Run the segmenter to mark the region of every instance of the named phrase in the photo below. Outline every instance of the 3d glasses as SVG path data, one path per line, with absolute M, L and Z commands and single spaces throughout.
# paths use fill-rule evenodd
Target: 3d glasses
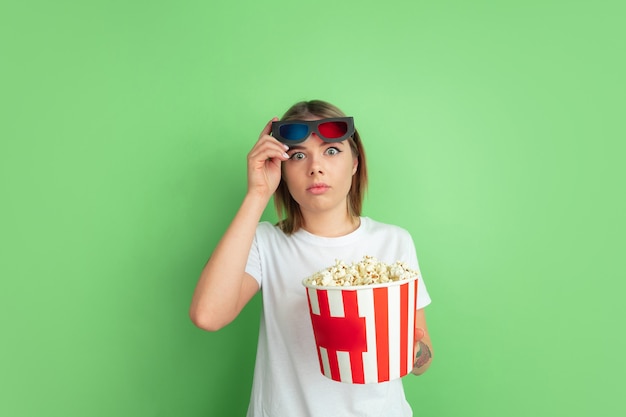
M 279 141 L 288 145 L 300 143 L 306 140 L 313 132 L 325 142 L 340 142 L 348 138 L 355 133 L 354 122 L 352 117 L 341 117 L 339 118 L 327 118 L 319 120 L 310 121 L 292 120 L 272 122 L 272 135 Z

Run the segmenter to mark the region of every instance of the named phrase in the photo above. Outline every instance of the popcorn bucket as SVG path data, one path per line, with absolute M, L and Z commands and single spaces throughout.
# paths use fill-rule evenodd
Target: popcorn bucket
M 418 277 L 410 279 L 382 284 L 365 285 L 345 287 L 311 285 L 305 282 L 310 314 L 315 340 L 321 373 L 330 379 L 341 382 L 357 384 L 379 383 L 403 377 L 413 369 L 414 357 L 414 336 Z

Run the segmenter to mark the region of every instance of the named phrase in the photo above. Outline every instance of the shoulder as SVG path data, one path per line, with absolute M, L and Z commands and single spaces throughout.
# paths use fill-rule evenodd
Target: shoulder
M 374 234 L 383 234 L 392 237 L 406 238 L 411 239 L 410 233 L 404 228 L 398 225 L 380 222 L 367 217 L 363 217 L 362 220 L 365 223 L 367 232 Z
M 257 224 L 257 233 L 275 233 L 276 231 L 280 231 L 280 229 L 275 225 L 274 225 L 267 221 L 262 221 Z
M 366 230 L 363 238 L 368 247 L 368 251 L 379 259 L 391 263 L 398 261 L 407 262 L 411 268 L 418 269 L 418 265 L 416 255 L 415 243 L 409 231 L 403 227 L 393 224 L 385 223 L 365 218 L 363 224 Z
M 256 232 L 255 235 L 257 240 L 269 240 L 284 239 L 289 238 L 278 226 L 267 221 L 262 221 L 257 224 Z

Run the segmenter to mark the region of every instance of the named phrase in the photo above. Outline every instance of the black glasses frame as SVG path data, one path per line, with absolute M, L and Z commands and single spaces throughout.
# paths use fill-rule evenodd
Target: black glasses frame
M 353 117 L 339 117 L 337 118 L 328 118 L 310 121 L 296 120 L 277 121 L 272 123 L 272 135 L 281 142 L 287 144 L 295 144 L 304 142 L 313 132 L 325 142 L 333 143 L 340 142 L 352 136 L 355 131 Z M 345 122 L 347 125 L 347 130 L 345 134 L 338 138 L 327 138 L 322 135 L 319 130 L 319 124 L 328 123 L 330 122 Z M 306 125 L 308 128 L 307 133 L 300 139 L 288 139 L 283 137 L 280 133 L 280 127 L 291 124 L 297 124 Z

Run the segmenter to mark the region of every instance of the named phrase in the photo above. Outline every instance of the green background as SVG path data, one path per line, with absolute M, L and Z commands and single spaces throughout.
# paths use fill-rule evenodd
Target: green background
M 0 8 L 0 250 L 0 416 L 243 416 L 248 404 L 261 302 L 257 296 L 230 326 L 213 334 L 196 329 L 186 315 L 199 272 L 237 209 L 246 189 L 246 155 L 266 122 L 298 100 L 320 98 L 336 104 L 355 119 L 368 152 L 371 183 L 364 214 L 403 226 L 413 234 L 422 270 L 434 303 L 426 310 L 437 358 L 426 376 L 404 378 L 407 396 L 417 416 L 620 416 L 626 413 L 624 397 L 624 212 L 625 8 L 622 1 L 317 1 L 57 1 L 2 2 Z M 271 206 L 263 218 L 276 220 Z

